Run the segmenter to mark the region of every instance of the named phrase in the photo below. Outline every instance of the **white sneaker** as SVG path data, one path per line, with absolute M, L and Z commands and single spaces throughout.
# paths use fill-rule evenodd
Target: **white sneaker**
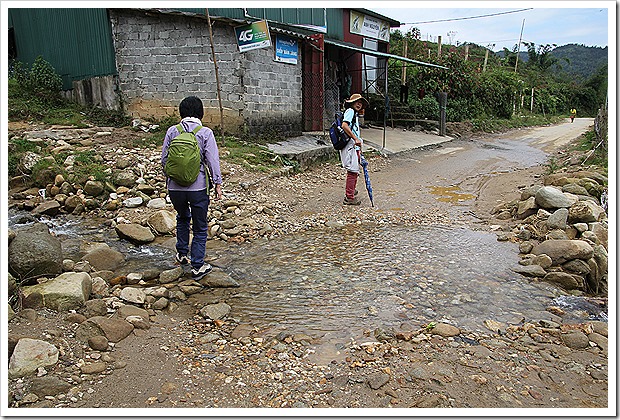
M 203 278 L 212 270 L 212 266 L 211 265 L 207 263 L 198 269 L 192 269 L 192 279 L 198 281 L 196 280 L 200 280 Z

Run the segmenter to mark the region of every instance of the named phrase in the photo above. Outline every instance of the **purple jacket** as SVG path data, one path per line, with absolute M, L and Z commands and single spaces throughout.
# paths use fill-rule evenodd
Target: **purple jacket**
M 200 150 L 201 150 L 203 164 L 197 179 L 192 185 L 185 187 L 176 183 L 171 179 L 167 177 L 167 189 L 174 190 L 199 191 L 207 188 L 207 175 L 205 171 L 204 163 L 206 163 L 213 184 L 222 184 L 222 178 L 220 169 L 219 154 L 218 148 L 212 130 L 207 127 L 203 127 L 203 129 L 199 130 L 196 136 Z M 175 124 L 168 129 L 163 143 L 161 160 L 162 168 L 164 168 L 167 160 L 168 150 L 171 140 L 179 134 Z M 180 122 L 186 130 L 191 131 L 201 124 L 197 118 L 185 118 Z

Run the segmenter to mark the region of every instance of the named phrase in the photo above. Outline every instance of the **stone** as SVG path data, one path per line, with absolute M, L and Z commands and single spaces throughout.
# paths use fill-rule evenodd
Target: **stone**
M 88 344 L 93 350 L 102 351 L 106 351 L 108 347 L 109 343 L 107 338 L 103 335 L 97 335 L 99 336 L 95 336 L 88 338 Z
M 242 337 L 249 337 L 254 331 L 254 326 L 250 324 L 239 324 L 232 332 L 229 337 L 233 338 L 238 339 Z
M 520 218 L 524 218 L 536 213 L 537 209 L 538 209 L 536 204 L 535 197 L 530 197 L 526 200 L 520 201 L 517 208 L 517 216 Z
M 545 254 L 551 257 L 554 265 L 560 265 L 567 261 L 574 259 L 580 259 L 587 260 L 593 256 L 594 251 L 591 245 L 584 241 L 578 240 L 547 240 L 533 247 L 532 253 L 536 255 Z
M 530 265 L 513 267 L 511 271 L 530 277 L 543 277 L 548 273 L 540 265 L 532 264 Z
M 570 183 L 562 186 L 562 191 L 576 195 L 589 195 L 589 193 L 587 189 L 582 186 L 575 183 Z
M 561 286 L 564 290 L 572 290 L 579 289 L 581 285 L 573 275 L 567 273 L 561 272 L 550 272 L 543 277 L 543 281 Z
M 21 338 L 17 343 L 10 358 L 8 372 L 9 378 L 15 378 L 30 375 L 36 372 L 39 367 L 47 367 L 54 366 L 58 361 L 59 351 L 54 345 L 42 340 L 27 338 Z
M 538 206 L 545 209 L 562 208 L 568 208 L 578 201 L 578 197 L 568 193 L 564 193 L 560 190 L 551 186 L 544 186 L 537 191 L 535 197 L 535 201 Z
M 157 310 L 161 310 L 165 309 L 168 305 L 169 303 L 168 299 L 164 297 L 159 297 L 152 305 L 152 309 Z
M 32 286 L 26 286 L 22 287 L 22 291 L 25 297 L 38 292 L 42 297 L 42 304 L 46 307 L 60 312 L 70 310 L 75 310 L 81 308 L 88 299 L 92 289 L 92 280 L 89 274 L 82 272 L 78 273 L 74 272 L 66 272 L 55 278 L 46 282 Z
M 166 207 L 166 200 L 163 198 L 157 198 L 150 200 L 147 204 L 147 208 L 154 209 L 165 209 Z
M 176 229 L 176 218 L 175 214 L 169 211 L 165 210 L 159 210 L 151 215 L 148 219 L 147 223 L 149 227 L 159 234 L 162 235 L 168 234 L 172 232 Z
M 141 197 L 130 197 L 123 201 L 122 204 L 124 207 L 131 208 L 135 208 L 140 207 L 144 203 L 144 199 Z
M 585 349 L 589 347 L 589 341 L 588 337 L 583 332 L 579 331 L 570 331 L 572 332 L 565 333 L 561 335 L 561 339 L 566 346 L 573 349 Z
M 39 204 L 36 208 L 32 210 L 32 214 L 37 215 L 43 215 L 41 214 L 52 216 L 56 216 L 59 212 L 61 208 L 61 204 L 55 200 L 49 200 Z
M 204 318 L 214 320 L 220 320 L 225 318 L 230 312 L 231 308 L 228 304 L 224 303 L 219 303 L 215 304 L 207 305 L 200 309 L 200 313 Z
M 141 316 L 136 315 L 126 316 L 125 320 L 134 326 L 134 328 L 139 329 L 145 330 L 150 328 L 150 324 L 148 321 L 148 316 L 146 320 Z
M 574 259 L 576 260 L 571 260 L 563 264 L 562 267 L 566 272 L 576 274 L 583 276 L 590 275 L 591 269 L 587 262 L 579 259 Z
M 104 192 L 104 184 L 100 181 L 95 181 L 89 180 L 84 184 L 84 188 L 83 189 L 85 194 L 90 195 L 88 196 L 96 197 L 100 195 Z
M 101 299 L 92 299 L 85 302 L 83 314 L 88 318 L 95 316 L 103 316 L 107 315 L 107 306 L 105 301 Z
M 589 341 L 594 342 L 600 348 L 607 353 L 608 349 L 608 339 L 607 337 L 602 335 L 595 332 L 591 332 L 588 336 Z
M 144 244 L 152 242 L 155 238 L 155 237 L 149 228 L 136 224 L 118 224 L 115 228 L 117 234 L 121 239 L 125 239 L 133 243 L 138 244 Z
M 602 207 L 591 201 L 579 201 L 569 207 L 568 223 L 577 223 L 582 222 L 587 223 L 594 222 L 598 222 L 604 219 L 606 216 L 605 210 Z
M 111 342 L 116 343 L 127 337 L 133 330 L 134 326 L 123 319 L 112 317 L 95 316 L 86 320 L 77 327 L 75 335 L 77 339 L 84 342 L 88 342 L 89 338 L 100 335 L 104 336 Z
M 144 304 L 146 297 L 146 293 L 143 289 L 139 288 L 129 287 L 124 287 L 121 291 L 119 296 L 121 299 L 131 303 L 140 304 Z
M 97 271 L 114 271 L 121 267 L 125 263 L 125 259 L 122 253 L 109 247 L 107 244 L 102 244 L 103 246 L 98 247 L 89 252 L 82 257 L 82 260 L 89 262 L 92 267 Z
M 81 366 L 80 369 L 82 374 L 94 374 L 103 372 L 106 368 L 106 363 L 102 361 L 97 361 Z
M 532 260 L 532 264 L 537 265 L 538 265 L 544 269 L 548 269 L 553 265 L 553 261 L 552 260 L 548 255 L 544 254 L 542 254 L 535 256 Z
M 589 224 L 589 230 L 597 236 L 599 240 L 601 245 L 603 245 L 606 250 L 608 249 L 608 227 L 606 223 L 595 222 Z
M 129 170 L 122 170 L 114 174 L 113 179 L 114 185 L 124 187 L 131 188 L 135 185 L 137 178 L 133 172 Z
M 65 210 L 69 213 L 73 213 L 75 210 L 84 206 L 84 198 L 78 195 L 71 195 L 66 198 L 64 204 Z
M 390 378 L 389 374 L 380 372 L 369 376 L 367 380 L 368 385 L 371 389 L 376 390 L 380 388 L 389 382 Z
M 216 288 L 239 287 L 241 285 L 228 274 L 220 269 L 214 268 L 209 274 L 209 275 L 199 281 L 200 284 L 206 287 Z
M 560 208 L 551 214 L 547 220 L 547 225 L 549 229 L 565 229 L 567 225 L 568 216 L 569 212 L 567 208 Z
M 137 307 L 133 305 L 121 305 L 117 310 L 114 315 L 114 316 L 119 318 L 124 319 L 131 316 L 138 316 L 142 318 L 147 321 L 150 319 L 148 311 L 142 308 Z
M 32 379 L 30 391 L 36 395 L 42 398 L 46 396 L 54 396 L 58 394 L 63 394 L 67 392 L 71 389 L 72 385 L 69 383 L 54 375 L 47 375 L 49 376 L 36 377 Z
M 170 283 L 177 280 L 182 276 L 183 276 L 184 272 L 182 267 L 175 267 L 174 269 L 166 270 L 162 271 L 159 275 L 159 283 L 164 284 Z
M 63 257 L 61 244 L 58 238 L 51 235 L 47 226 L 41 223 L 37 223 L 31 227 L 20 231 L 10 243 L 8 247 L 8 258 L 9 270 L 17 277 L 23 279 L 35 279 L 42 276 L 52 276 L 62 273 L 62 265 Z
M 460 330 L 456 327 L 448 324 L 442 323 L 438 323 L 429 331 L 433 334 L 439 335 L 445 337 L 450 337 L 455 336 L 460 334 Z

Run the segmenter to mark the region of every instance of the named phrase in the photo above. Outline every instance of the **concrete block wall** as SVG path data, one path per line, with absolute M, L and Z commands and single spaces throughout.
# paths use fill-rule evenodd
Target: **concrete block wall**
M 186 96 L 195 95 L 201 98 L 205 107 L 204 124 L 214 128 L 220 125 L 220 115 L 216 80 L 207 20 L 195 17 L 164 14 L 125 9 L 110 9 L 119 83 L 125 107 L 132 116 L 159 118 L 168 115 L 178 116 L 178 104 Z M 233 26 L 215 21 L 213 28 L 213 36 L 218 67 L 224 112 L 224 128 L 227 133 L 253 133 L 274 132 L 284 134 L 299 133 L 302 126 L 302 96 L 301 58 L 296 65 L 274 62 L 274 47 L 239 53 Z

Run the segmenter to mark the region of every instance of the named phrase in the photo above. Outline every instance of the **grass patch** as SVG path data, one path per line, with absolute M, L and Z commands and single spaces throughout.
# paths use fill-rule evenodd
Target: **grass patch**
M 286 162 L 279 156 L 270 151 L 267 147 L 256 144 L 249 143 L 232 136 L 224 137 L 224 141 L 220 141 L 218 146 L 224 159 L 229 162 L 241 165 L 246 168 L 263 172 L 267 172 L 285 166 Z
M 608 150 L 605 149 L 603 144 L 599 145 L 600 140 L 596 136 L 594 130 L 590 130 L 580 137 L 573 148 L 573 150 L 584 152 L 589 152 L 585 163 L 589 165 L 594 165 L 603 169 L 604 169 L 606 175 L 608 171 Z

